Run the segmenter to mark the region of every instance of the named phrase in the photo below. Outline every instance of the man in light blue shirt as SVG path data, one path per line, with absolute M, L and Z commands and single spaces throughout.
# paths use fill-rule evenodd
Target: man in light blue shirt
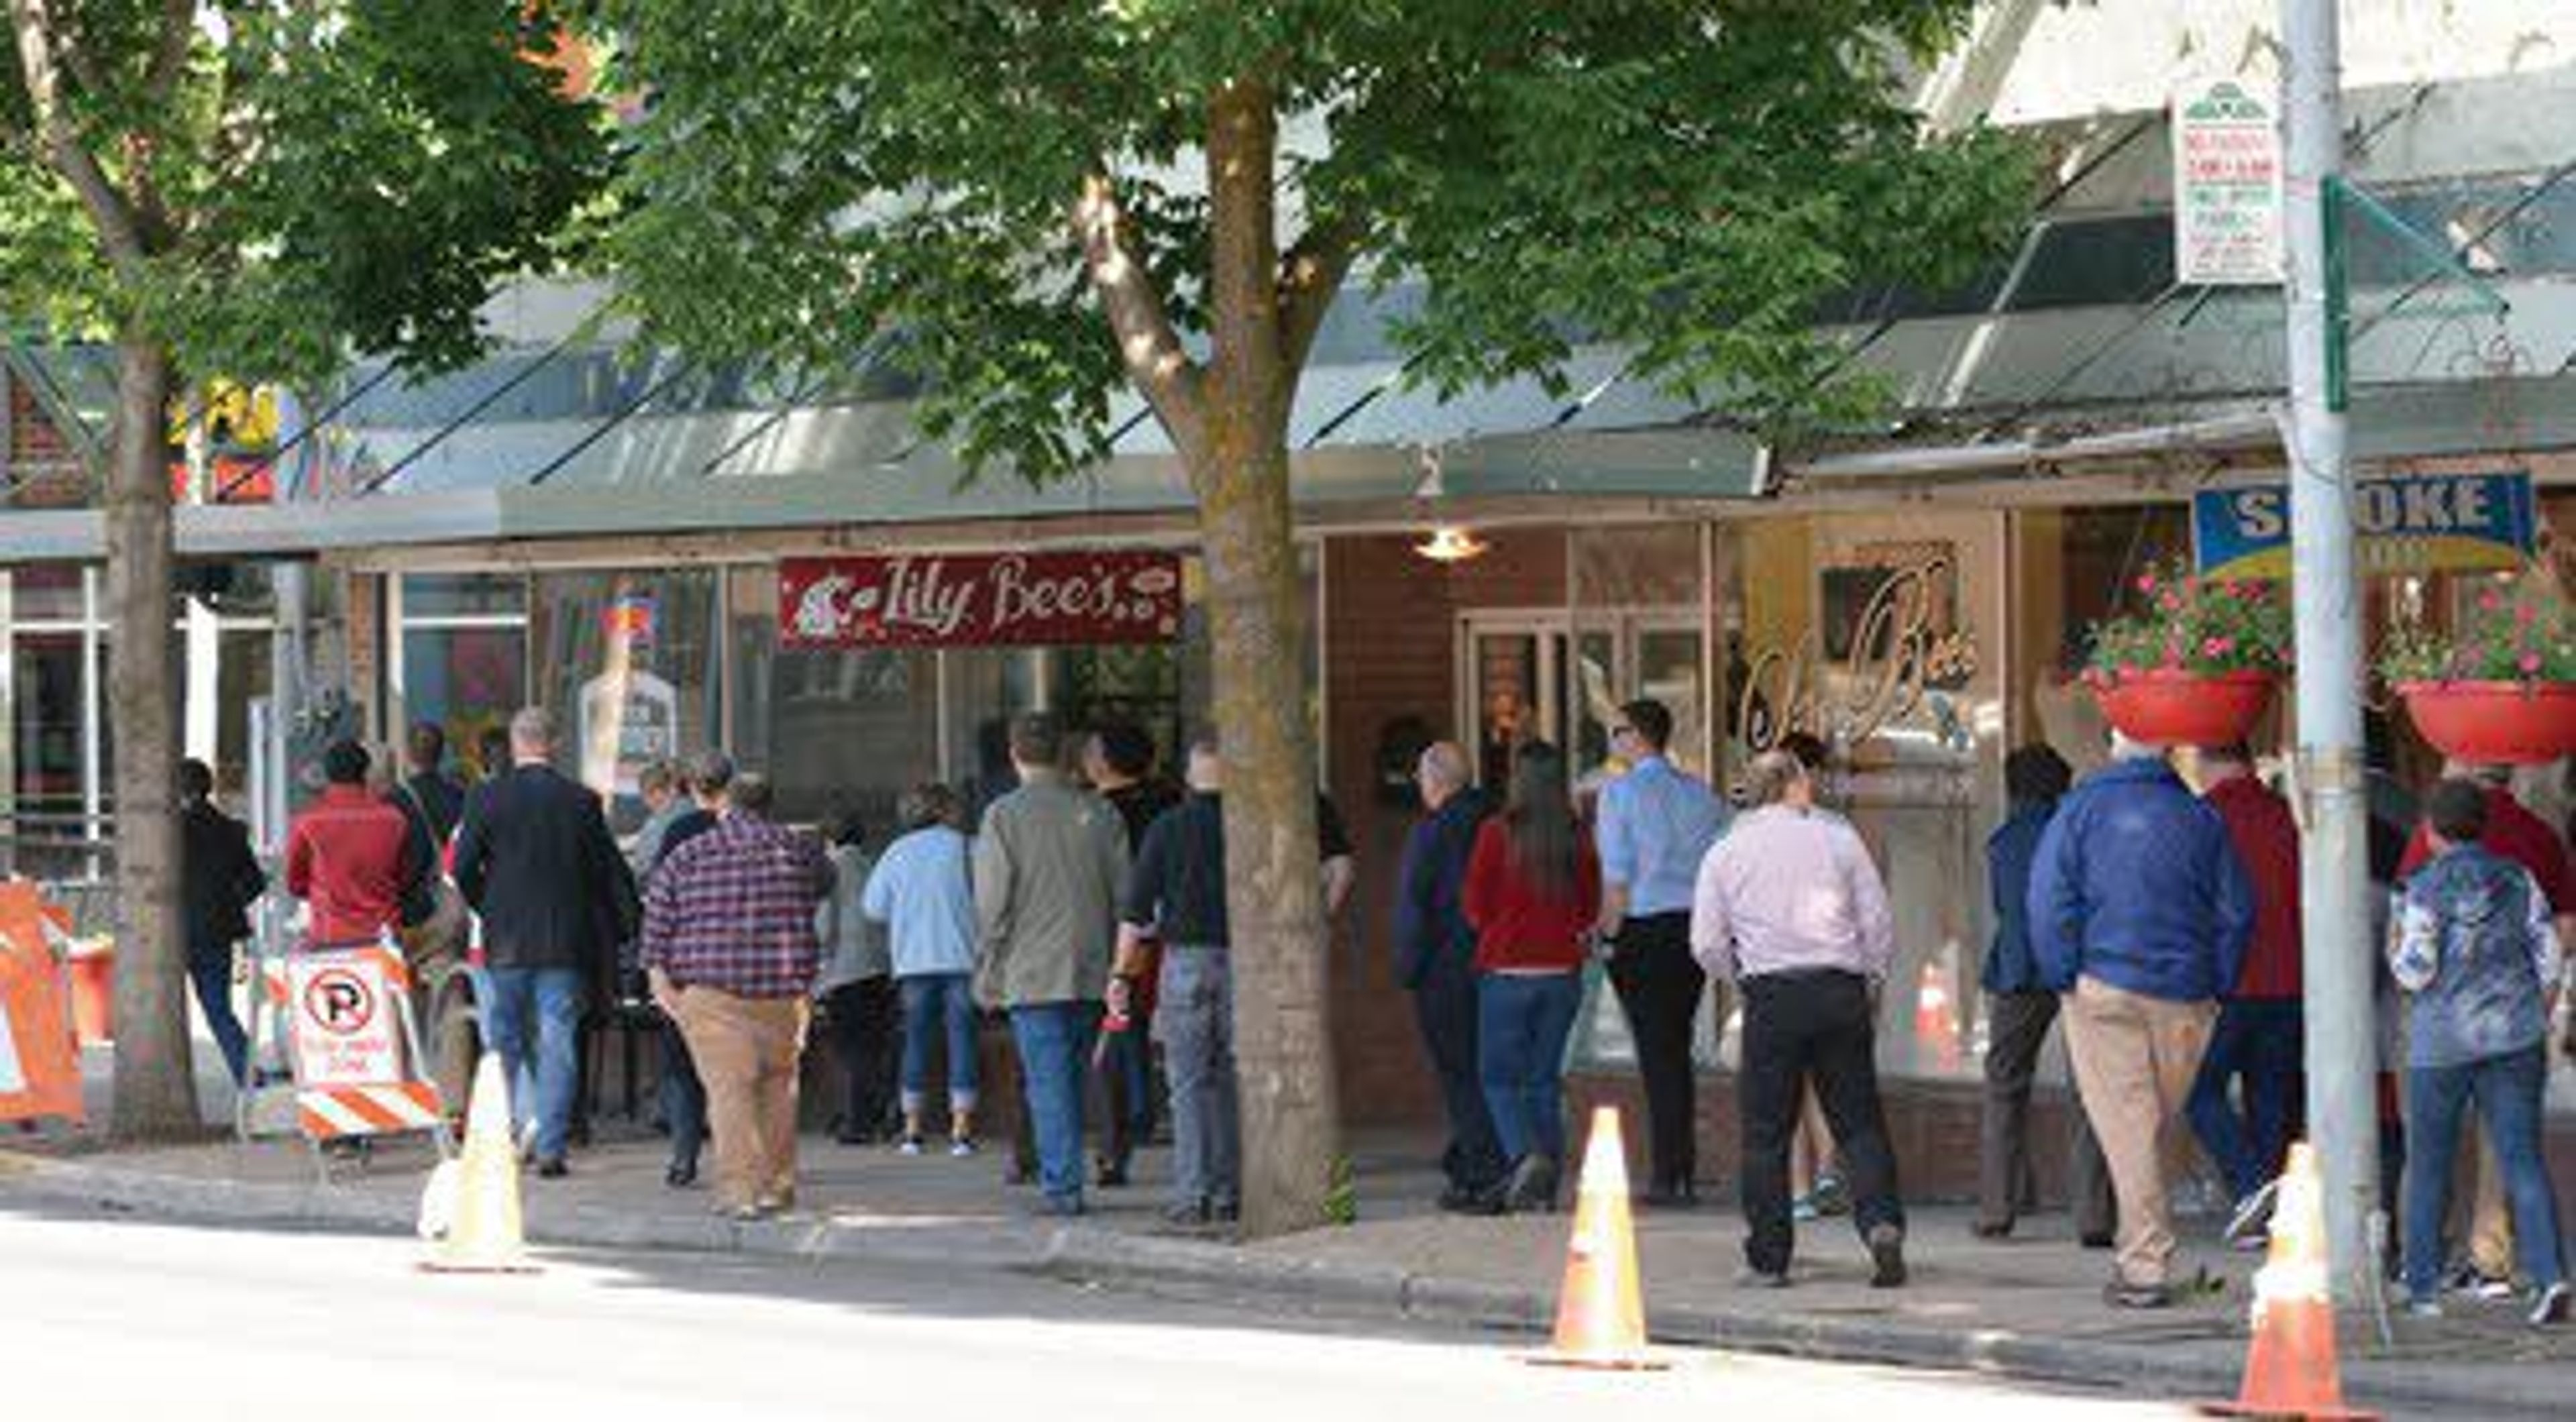
M 1695 1075 L 1692 1060 L 1693 1026 L 1707 979 L 1690 948 L 1691 910 L 1700 863 L 1727 825 L 1728 809 L 1706 783 L 1676 768 L 1665 755 L 1672 731 L 1672 713 L 1659 701 L 1643 699 L 1624 704 L 1611 730 L 1612 748 L 1631 768 L 1602 789 L 1595 833 L 1603 884 L 1600 932 L 1612 947 L 1608 970 L 1629 1026 L 1648 1103 L 1651 1171 L 1644 1198 L 1649 1205 L 1685 1207 L 1695 1202 Z

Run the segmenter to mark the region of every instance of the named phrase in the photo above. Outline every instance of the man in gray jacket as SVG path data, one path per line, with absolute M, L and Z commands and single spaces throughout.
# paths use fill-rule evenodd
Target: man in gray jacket
M 1127 874 L 1129 854 L 1122 821 L 1111 804 L 1072 782 L 1062 769 L 1064 734 L 1055 717 L 1035 712 L 1015 719 L 1009 730 L 1009 755 L 1021 785 L 986 809 L 974 852 L 974 886 L 982 952 L 977 984 L 978 1001 L 1008 1010 L 1021 1063 L 1027 1109 L 1034 1127 L 1045 1211 L 1062 1216 L 1082 1213 L 1083 1079 L 1104 996 L 1115 939 L 1118 892 Z

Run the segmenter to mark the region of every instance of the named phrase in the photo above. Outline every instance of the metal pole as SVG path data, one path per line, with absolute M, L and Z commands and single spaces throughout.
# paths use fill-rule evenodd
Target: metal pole
M 2361 608 L 2355 571 L 2340 344 L 2345 339 L 2335 192 L 2342 161 L 2336 0 L 2283 0 L 2287 85 L 2285 120 L 2285 239 L 2295 620 L 2299 781 L 2307 803 L 2302 865 L 2308 1122 L 2323 1174 L 2333 1291 L 2339 1303 L 2356 1304 L 2375 1296 L 2367 1234 L 2376 1203 L 2377 1151 L 2372 993 L 2375 947 L 2368 934 L 2365 792 L 2361 748 Z

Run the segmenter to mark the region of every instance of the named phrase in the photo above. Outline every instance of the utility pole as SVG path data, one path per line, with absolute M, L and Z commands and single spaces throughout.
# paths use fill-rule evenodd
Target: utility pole
M 2377 1175 L 2373 985 L 2375 945 L 2369 935 L 2365 788 L 2360 715 L 2362 607 L 2358 596 L 2349 487 L 2340 181 L 2343 157 L 2337 0 L 2282 0 L 2286 76 L 2284 221 L 2290 414 L 2287 447 L 2290 469 L 2296 663 L 2297 771 L 2306 806 L 2302 861 L 2308 1131 L 2323 1169 L 2332 1290 L 2339 1303 L 2363 1304 L 2378 1287 L 2372 1254 Z

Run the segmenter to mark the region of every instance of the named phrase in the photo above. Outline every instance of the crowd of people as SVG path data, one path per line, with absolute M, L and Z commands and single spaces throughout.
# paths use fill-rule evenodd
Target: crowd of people
M 794 1207 L 800 1066 L 818 1005 L 838 1071 L 837 1140 L 973 1156 L 989 1069 L 981 1024 L 1005 1021 L 1022 1105 L 1010 1166 L 1045 1214 L 1081 1214 L 1090 1190 L 1127 1184 L 1134 1153 L 1166 1115 L 1174 1148 L 1166 1218 L 1189 1227 L 1234 1219 L 1242 1190 L 1220 745 L 1191 742 L 1178 784 L 1158 774 L 1153 740 L 1130 725 L 1074 736 L 1051 715 L 1022 715 L 1006 728 L 1012 784 L 979 809 L 938 782 L 907 790 L 881 844 L 850 814 L 815 835 L 777 820 L 773 787 L 714 752 L 642 771 L 643 826 L 619 845 L 597 794 L 557 772 L 552 717 L 531 707 L 480 749 L 483 774 L 469 789 L 448 769 L 438 728 L 416 727 L 400 759 L 343 741 L 323 756 L 324 788 L 291 826 L 282 871 L 317 948 L 397 939 L 415 967 L 416 1010 L 441 1084 L 458 1103 L 475 1034 L 505 1060 L 522 1147 L 540 1178 L 561 1176 L 582 1129 L 583 1030 L 622 973 L 657 1010 L 669 1185 L 693 1187 L 711 1136 L 717 1209 L 746 1219 Z M 1472 1214 L 1554 1210 L 1565 1186 L 1564 1053 L 1596 964 L 1624 1014 L 1646 1103 L 1644 1205 L 1688 1209 L 1698 1199 L 1696 1022 L 1704 1000 L 1741 1008 L 1736 1097 L 1746 1287 L 1789 1283 L 1798 1220 L 1848 1211 L 1878 1287 L 1904 1284 L 1906 1220 L 1874 1062 L 1896 931 L 1881 873 L 1853 823 L 1823 803 L 1828 748 L 1797 734 L 1745 765 L 1734 803 L 1670 761 L 1671 712 L 1643 699 L 1618 707 L 1611 748 L 1625 767 L 1586 808 L 1560 751 L 1524 740 L 1485 789 L 1458 744 L 1431 743 L 1412 767 L 1420 808 L 1394 872 L 1391 947 L 1446 1114 L 1441 1207 Z M 2044 1043 L 2061 1022 L 2074 1088 L 2068 1181 L 2081 1244 L 2114 1251 L 2109 1303 L 2157 1308 L 2195 1286 L 2176 1277 L 2173 1197 L 2195 1138 L 2233 1204 L 2229 1241 L 2262 1240 L 2273 1182 L 2302 1117 L 2300 831 L 2245 745 L 2197 747 L 2187 782 L 2166 750 L 2115 738 L 2110 763 L 2079 782 L 2056 751 L 2030 745 L 2005 760 L 2009 813 L 1987 843 L 1995 929 L 1981 979 L 1989 1000 L 1977 1235 L 2004 1238 L 2036 1199 L 2029 1119 Z M 2450 766 L 2408 829 L 2373 842 L 2373 876 L 2389 890 L 2381 989 L 2384 1191 L 2397 1205 L 2399 1283 L 2410 1309 L 2438 1313 L 2446 1287 L 2496 1297 L 2524 1289 L 2535 1323 L 2565 1319 L 2570 1299 L 2540 1133 L 2550 1029 L 2576 890 L 2563 837 L 2520 805 L 2492 769 Z M 265 883 L 241 827 L 214 807 L 205 766 L 182 769 L 189 965 L 217 1044 L 237 1079 L 255 1070 L 229 1002 L 227 966 Z M 1331 912 L 1355 884 L 1351 842 L 1329 800 L 1318 803 L 1317 871 Z M 2449 1228 L 2453 1158 L 2472 1106 L 2482 1137 L 2467 1227 Z

